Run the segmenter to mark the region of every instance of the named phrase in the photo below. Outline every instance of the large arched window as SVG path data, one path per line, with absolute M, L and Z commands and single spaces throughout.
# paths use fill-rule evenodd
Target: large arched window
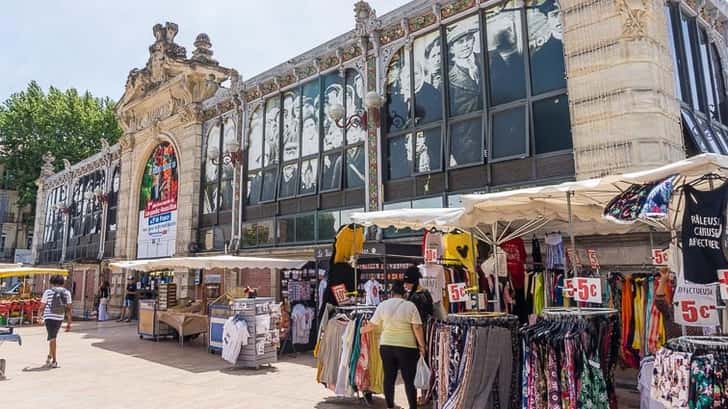
M 64 215 L 62 209 L 59 209 L 59 204 L 65 203 L 66 199 L 66 190 L 64 186 L 59 186 L 50 191 L 47 195 L 46 200 L 45 225 L 43 235 L 43 242 L 39 254 L 39 262 L 44 263 L 57 262 L 61 260 L 62 251 L 64 220 Z
M 97 258 L 99 250 L 103 208 L 100 198 L 96 193 L 105 191 L 105 170 L 98 170 L 79 178 L 73 188 L 73 201 L 70 208 L 69 230 L 66 260 Z
M 387 164 L 386 179 L 392 180 L 432 173 L 556 152 L 569 152 L 572 147 L 565 74 L 560 9 L 557 0 L 536 0 L 525 3 L 521 0 L 512 0 L 489 7 L 479 14 L 466 17 L 432 32 L 416 37 L 409 48 L 402 48 L 394 54 L 387 68 L 386 79 L 387 101 L 383 123 Z
M 113 257 L 115 253 L 115 246 L 116 232 L 118 227 L 117 223 L 118 203 L 121 178 L 121 171 L 120 166 L 117 165 L 112 172 L 111 186 L 107 196 L 107 211 L 106 234 L 106 238 L 104 248 L 104 257 Z

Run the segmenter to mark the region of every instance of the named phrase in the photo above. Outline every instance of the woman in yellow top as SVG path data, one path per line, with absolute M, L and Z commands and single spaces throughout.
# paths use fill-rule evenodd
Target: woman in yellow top
M 397 373 L 401 372 L 410 409 L 417 409 L 417 393 L 414 385 L 417 363 L 421 353 L 424 357 L 425 351 L 424 333 L 420 316 L 416 306 L 411 302 L 404 299 L 406 293 L 403 283 L 399 281 L 395 281 L 392 286 L 390 299 L 380 303 L 368 324 L 361 329 L 361 333 L 367 333 L 377 329 L 381 329 L 380 350 L 384 373 L 384 383 L 383 387 L 387 408 L 394 408 L 394 390 Z

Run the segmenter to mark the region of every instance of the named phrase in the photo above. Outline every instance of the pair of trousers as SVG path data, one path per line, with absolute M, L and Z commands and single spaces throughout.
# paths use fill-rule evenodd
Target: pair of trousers
M 472 327 L 470 331 L 477 331 L 475 348 L 477 352 L 472 357 L 472 373 L 463 381 L 467 383 L 461 407 L 466 408 L 493 408 L 492 394 L 494 385 L 497 380 L 498 399 L 501 409 L 510 406 L 511 396 L 511 384 L 513 369 L 513 351 L 511 330 L 505 328 L 497 327 Z
M 417 409 L 417 392 L 414 383 L 419 355 L 419 349 L 394 346 L 380 345 L 380 352 L 384 374 L 383 386 L 386 404 L 388 408 L 394 408 L 394 396 L 395 384 L 398 372 L 401 372 L 410 409 Z

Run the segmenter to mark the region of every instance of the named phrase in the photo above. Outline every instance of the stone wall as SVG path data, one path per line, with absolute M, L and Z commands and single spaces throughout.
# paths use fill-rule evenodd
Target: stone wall
M 663 2 L 656 0 L 630 1 L 623 0 L 561 0 L 564 25 L 564 40 L 577 178 L 582 179 L 658 166 L 681 159 L 684 155 L 678 103 L 675 99 L 671 57 Z

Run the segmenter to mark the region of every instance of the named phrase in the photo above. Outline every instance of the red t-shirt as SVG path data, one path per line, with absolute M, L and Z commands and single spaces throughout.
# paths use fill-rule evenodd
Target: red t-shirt
M 508 272 L 510 273 L 511 278 L 514 288 L 521 289 L 524 287 L 525 275 L 526 251 L 524 241 L 520 238 L 516 238 L 504 243 L 500 247 L 505 253 L 507 257 Z

